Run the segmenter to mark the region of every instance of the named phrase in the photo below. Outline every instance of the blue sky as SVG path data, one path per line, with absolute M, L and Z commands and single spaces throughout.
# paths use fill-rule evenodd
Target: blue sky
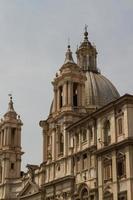
M 76 60 L 75 53 L 77 45 L 82 41 L 85 23 L 88 25 L 89 39 L 96 44 L 98 55 L 98 66 L 101 70 L 102 74 L 109 78 L 114 84 L 122 95 L 126 93 L 133 93 L 133 80 L 132 76 L 133 70 L 133 58 L 132 54 L 133 50 L 133 0 L 82 0 L 7 0 L 1 0 L 0 3 L 0 103 L 0 115 L 3 116 L 7 109 L 8 99 L 8 94 L 12 92 L 16 111 L 20 114 L 24 124 L 22 132 L 22 147 L 25 154 L 23 157 L 23 168 L 28 163 L 39 164 L 42 160 L 42 136 L 41 129 L 38 124 L 40 120 L 47 118 L 53 94 L 51 82 L 55 74 L 64 62 L 64 58 L 67 45 L 68 38 L 70 38 L 71 48 L 73 52 L 74 59 Z

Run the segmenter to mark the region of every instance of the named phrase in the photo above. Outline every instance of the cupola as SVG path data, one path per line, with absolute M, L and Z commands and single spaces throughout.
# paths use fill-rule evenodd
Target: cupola
M 77 56 L 77 64 L 81 67 L 83 71 L 90 71 L 98 73 L 97 64 L 97 51 L 95 46 L 91 44 L 91 43 L 88 39 L 87 25 L 86 27 L 85 25 L 84 39 L 82 43 L 80 45 L 76 52 Z
M 111 82 L 104 76 L 100 73 L 100 70 L 98 70 L 97 63 L 97 51 L 95 46 L 91 44 L 91 43 L 88 39 L 88 37 L 87 26 L 85 26 L 84 38 L 82 43 L 80 45 L 76 52 L 77 56 L 77 63 L 80 67 L 86 76 L 85 87 L 85 106 L 88 111 L 94 111 L 95 109 L 105 105 L 106 104 L 120 97 L 120 96 L 117 90 Z

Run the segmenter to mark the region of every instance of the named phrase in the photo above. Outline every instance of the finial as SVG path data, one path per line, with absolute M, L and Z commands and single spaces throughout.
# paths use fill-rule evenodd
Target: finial
M 68 47 L 67 45 L 68 48 L 66 53 L 65 62 L 64 61 L 65 64 L 69 62 L 71 63 L 75 63 L 74 62 L 72 55 L 70 43 L 70 39 L 68 37 Z
M 70 38 L 68 36 L 68 46 L 70 46 Z
M 88 25 L 85 24 L 85 30 L 84 28 L 85 32 L 89 32 L 87 31 Z
M 12 94 L 11 93 L 7 95 L 11 98 L 9 99 L 12 100 Z
M 88 30 L 87 32 L 88 25 L 85 24 L 85 26 L 84 31 L 85 29 L 84 36 L 85 36 L 84 39 L 88 41 Z

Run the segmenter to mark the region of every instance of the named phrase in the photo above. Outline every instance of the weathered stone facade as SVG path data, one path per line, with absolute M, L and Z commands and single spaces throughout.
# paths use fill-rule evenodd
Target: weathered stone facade
M 21 172 L 21 156 L 23 153 L 21 150 L 21 129 L 22 123 L 20 118 L 16 113 L 13 106 L 12 98 L 10 99 L 8 112 L 4 115 L 4 119 L 1 120 L 0 127 L 0 199 L 45 200 L 120 200 L 133 200 L 133 171 L 132 173 L 133 164 L 133 96 L 129 95 L 120 96 L 116 89 L 109 80 L 100 73 L 97 67 L 97 52 L 95 47 L 89 42 L 87 29 L 84 34 L 84 40 L 76 51 L 77 57 L 77 64 L 73 61 L 72 53 L 69 45 L 66 54 L 65 61 L 56 75 L 52 83 L 53 87 L 54 95 L 48 119 L 40 121 L 40 125 L 42 129 L 43 137 L 43 162 L 39 165 L 27 165 L 28 170 L 27 173 Z

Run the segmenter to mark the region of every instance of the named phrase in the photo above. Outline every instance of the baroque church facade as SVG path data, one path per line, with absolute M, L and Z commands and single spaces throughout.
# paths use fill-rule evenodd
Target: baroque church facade
M 73 59 L 71 50 L 69 44 L 65 57 L 65 61 L 56 74 L 52 82 L 54 95 L 48 118 L 39 122 L 43 135 L 43 159 L 40 165 L 27 164 L 27 172 L 21 172 L 21 158 L 23 154 L 21 144 L 21 129 L 23 124 L 19 116 L 14 109 L 12 97 L 10 98 L 8 110 L 0 122 L 0 199 L 3 200 L 133 200 L 133 106 L 133 96 L 128 94 L 121 97 L 112 83 L 105 77 L 101 73 L 97 67 L 97 52 L 96 48 L 88 39 L 88 32 L 85 28 L 84 38 L 76 52 L 77 58 L 77 64 Z

